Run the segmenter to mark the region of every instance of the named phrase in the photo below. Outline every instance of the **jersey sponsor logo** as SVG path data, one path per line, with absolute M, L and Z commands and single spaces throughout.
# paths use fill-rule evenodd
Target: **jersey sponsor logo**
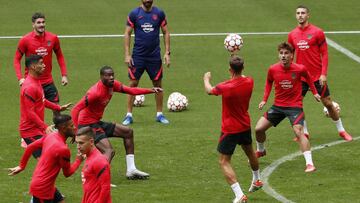
M 152 24 L 148 23 L 143 23 L 145 24 L 141 25 L 141 27 L 145 33 L 148 33 L 154 31 L 154 28 Z
M 155 22 L 158 18 L 158 15 L 157 14 L 153 14 L 152 17 L 152 18 Z
M 300 40 L 297 44 L 298 48 L 301 50 L 305 50 L 309 48 L 310 47 L 307 41 L 303 40 Z
M 47 49 L 43 47 L 40 47 L 36 49 L 35 52 L 37 55 L 43 56 L 43 57 L 48 55 L 48 53 Z
M 283 80 L 279 82 L 279 86 L 280 85 L 282 89 L 289 89 L 293 88 L 293 85 L 291 81 L 287 80 Z

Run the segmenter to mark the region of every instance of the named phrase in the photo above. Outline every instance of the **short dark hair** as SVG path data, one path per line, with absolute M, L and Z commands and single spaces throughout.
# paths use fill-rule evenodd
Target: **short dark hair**
M 238 56 L 236 55 L 232 55 L 234 56 L 231 56 L 229 60 L 229 64 L 232 70 L 236 73 L 241 73 L 242 69 L 243 71 L 244 65 L 244 60 Z
M 279 44 L 278 47 L 278 51 L 282 50 L 280 49 L 285 49 L 291 52 L 292 53 L 294 53 L 294 49 L 291 44 L 290 44 L 286 42 L 283 42 Z
M 297 9 L 301 8 L 306 9 L 307 13 L 311 12 L 310 11 L 308 7 L 304 5 L 300 5 L 295 9 Z
M 53 118 L 53 122 L 56 128 L 57 128 L 61 125 L 71 120 L 73 118 L 69 115 L 63 114 L 59 114 L 61 115 L 58 115 Z
M 33 14 L 32 16 L 32 20 L 33 24 L 36 20 L 36 19 L 40 18 L 44 18 L 45 20 L 45 15 L 43 13 L 37 12 Z
M 106 65 L 104 66 L 100 69 L 100 75 L 104 75 L 106 70 L 113 70 L 111 66 Z
M 93 139 L 95 139 L 95 133 L 93 129 L 89 126 L 84 126 L 86 127 L 83 127 L 79 129 L 78 130 L 76 136 L 80 136 L 85 135 Z
M 40 59 L 44 58 L 43 57 L 39 55 L 31 55 L 27 57 L 26 56 L 25 63 L 26 68 L 28 68 L 33 64 L 38 63 Z

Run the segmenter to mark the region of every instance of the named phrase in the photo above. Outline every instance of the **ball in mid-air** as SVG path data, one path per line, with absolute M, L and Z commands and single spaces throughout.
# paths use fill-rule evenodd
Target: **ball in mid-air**
M 228 34 L 225 39 L 224 41 L 224 45 L 225 49 L 229 51 L 230 52 L 235 52 L 240 50 L 243 45 L 243 40 L 241 36 L 237 34 Z

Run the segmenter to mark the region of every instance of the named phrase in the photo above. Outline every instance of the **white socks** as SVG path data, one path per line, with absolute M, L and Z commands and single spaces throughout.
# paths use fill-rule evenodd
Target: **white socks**
M 156 114 L 157 118 L 158 116 L 164 114 L 161 112 L 157 112 L 157 116 Z
M 134 160 L 134 154 L 128 154 L 127 156 L 126 154 L 126 159 L 127 171 L 132 171 L 136 169 L 135 163 Z
M 264 143 L 256 142 L 257 147 L 257 151 L 264 152 L 265 151 L 265 147 Z
M 345 131 L 345 130 L 342 124 L 341 118 L 338 119 L 340 120 L 334 121 L 333 121 L 335 124 L 338 131 L 338 132 L 342 132 Z
M 233 184 L 232 183 L 231 187 L 236 197 L 237 198 L 241 198 L 244 194 L 238 182 L 237 182 Z
M 132 117 L 132 113 L 131 112 L 127 112 L 126 116 L 128 116 Z
M 253 177 L 252 182 L 255 182 L 260 179 L 260 170 L 259 169 L 255 171 L 252 171 Z
M 314 165 L 312 159 L 311 151 L 307 151 L 303 152 L 303 154 L 305 159 L 306 163 L 307 166 L 309 164 Z

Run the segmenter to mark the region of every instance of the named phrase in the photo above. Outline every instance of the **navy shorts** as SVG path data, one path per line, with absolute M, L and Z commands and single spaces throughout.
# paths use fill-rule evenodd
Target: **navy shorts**
M 32 197 L 32 199 L 31 203 L 57 203 L 63 200 L 64 200 L 64 199 L 63 195 L 59 192 L 57 188 L 56 189 L 54 194 L 54 198 L 49 200 L 41 199 L 35 196 Z
M 330 95 L 330 91 L 327 84 L 323 86 L 321 86 L 319 80 L 318 80 L 314 82 L 315 87 L 318 93 L 321 97 L 322 98 L 326 97 Z M 306 82 L 302 82 L 302 96 L 305 96 L 306 94 L 309 90 L 310 89 L 309 86 Z
M 302 108 L 294 107 L 281 107 L 273 105 L 264 115 L 264 116 L 267 120 L 271 122 L 271 124 L 275 127 L 286 117 L 288 118 L 292 126 L 293 125 L 298 125 L 298 124 L 303 126 L 304 124 L 304 122 L 305 116 Z
M 89 126 L 94 130 L 95 134 L 95 144 L 96 144 L 102 139 L 110 137 L 113 137 L 115 126 L 116 128 L 116 124 L 114 123 L 112 123 L 100 121 L 98 123 L 83 125 L 79 125 L 78 127 L 79 129 L 83 127 Z
M 217 150 L 222 154 L 228 155 L 232 155 L 234 152 L 237 145 L 250 145 L 252 144 L 251 129 L 248 130 L 243 132 L 232 134 L 226 134 L 222 132 L 220 136 L 218 145 Z
M 146 69 L 147 74 L 148 72 L 149 77 L 152 81 L 156 81 L 162 79 L 163 73 L 162 65 L 162 61 L 159 57 L 159 59 L 150 59 L 135 57 L 133 57 L 134 66 L 130 67 L 128 67 L 128 75 L 131 80 L 139 80 Z
M 42 86 L 44 93 L 45 98 L 50 101 L 55 103 L 59 103 L 59 96 L 58 91 L 55 85 L 53 84 L 55 83 L 49 83 L 51 84 L 47 84 Z
M 23 138 L 26 144 L 28 145 L 43 137 L 43 135 L 38 135 L 34 136 L 25 138 Z M 41 156 L 42 150 L 43 149 L 39 149 L 35 150 L 32 154 L 34 158 L 39 158 Z

